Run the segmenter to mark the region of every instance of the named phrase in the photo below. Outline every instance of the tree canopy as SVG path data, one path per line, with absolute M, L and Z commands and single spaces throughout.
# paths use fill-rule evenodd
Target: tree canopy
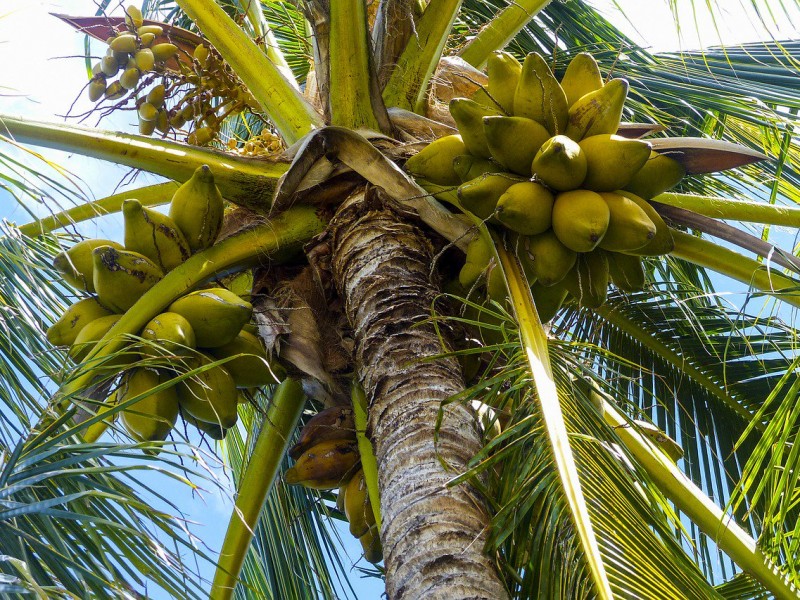
M 589 2 L 488 1 L 281 2 L 145 1 L 142 12 L 172 37 L 156 76 L 137 65 L 131 93 L 109 94 L 112 76 L 91 74 L 97 51 L 115 26 L 128 36 L 123 13 L 104 0 L 95 20 L 63 19 L 87 35 L 87 87 L 103 80 L 97 111 L 138 110 L 141 134 L 0 115 L 0 178 L 23 208 L 44 197 L 73 203 L 72 209 L 19 226 L 4 221 L 0 235 L 0 592 L 50 597 L 137 596 L 157 587 L 172 597 L 203 597 L 212 585 L 200 575 L 200 561 L 219 562 L 212 592 L 244 598 L 358 597 L 358 576 L 387 578 L 391 597 L 401 597 L 393 524 L 401 520 L 390 496 L 386 443 L 394 394 L 424 383 L 425 393 L 442 383 L 427 419 L 440 463 L 462 431 L 447 420 L 477 412 L 482 423 L 467 460 L 442 473 L 486 515 L 477 554 L 510 597 L 798 597 L 797 323 L 800 264 L 794 251 L 799 220 L 796 124 L 799 40 L 775 40 L 702 50 L 655 53 L 636 44 Z M 413 178 L 401 167 L 434 139 L 456 132 L 446 84 L 492 92 L 480 69 L 501 48 L 522 65 L 533 53 L 560 82 L 576 54 L 590 52 L 606 80 L 627 80 L 622 123 L 644 124 L 651 149 L 679 157 L 689 176 L 654 198 L 650 209 L 670 224 L 675 249 L 644 258 L 642 289 L 625 291 L 618 281 L 596 306 L 583 302 L 584 284 L 564 296 L 547 320 L 510 236 L 471 209 L 455 188 Z M 119 325 L 83 358 L 48 342 L 45 331 L 80 297 L 53 267 L 53 257 L 79 240 L 68 228 L 101 214 L 119 212 L 132 196 L 144 207 L 164 204 L 205 168 L 228 203 L 220 238 L 168 270 L 142 301 L 120 310 Z M 185 293 L 212 281 L 253 302 L 253 327 L 282 381 L 239 392 L 238 424 L 201 436 L 185 418 L 166 441 L 134 439 L 109 418 L 142 400 L 132 395 L 108 412 L 109 396 L 131 364 L 171 372 L 155 391 L 196 378 L 220 364 L 176 360 L 172 353 L 142 351 L 142 326 Z M 336 523 L 347 521 L 339 490 L 287 485 L 288 448 L 322 409 L 353 404 L 363 475 L 374 511 L 388 563 L 349 562 Z M 218 489 L 217 458 L 229 468 L 239 497 L 221 557 L 202 543 L 162 483 Z M 124 191 L 87 204 L 73 175 L 37 156 L 28 145 L 59 148 L 157 174 L 173 181 Z M 473 289 L 457 286 L 464 251 L 475 237 L 485 240 L 492 254 Z M 156 80 L 164 82 L 168 99 L 159 135 L 140 108 Z M 788 20 L 800 4 L 751 1 L 752 10 L 767 24 Z M 415 380 L 400 352 L 422 355 L 434 375 Z M 391 311 L 409 298 L 425 305 L 424 319 Z M 372 289 L 392 304 L 358 304 Z M 440 343 L 434 352 L 417 332 L 427 328 Z M 499 272 L 502 298 L 491 297 L 491 276 Z M 691 19 L 675 1 L 669 3 L 678 23 Z M 368 278 L 379 265 L 388 269 L 379 283 Z M 370 247 L 369 231 L 390 232 Z

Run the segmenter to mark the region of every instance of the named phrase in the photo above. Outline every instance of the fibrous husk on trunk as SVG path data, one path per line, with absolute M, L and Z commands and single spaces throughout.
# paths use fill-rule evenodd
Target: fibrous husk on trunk
M 268 349 L 278 355 L 293 375 L 300 378 L 307 394 L 328 406 L 349 403 L 346 387 L 340 380 L 341 375 L 349 369 L 352 362 L 348 340 L 343 339 L 341 321 L 343 317 L 337 303 L 329 303 L 324 291 L 322 282 L 318 281 L 312 268 L 307 266 L 289 279 L 270 271 L 262 271 L 254 287 L 255 295 L 254 310 L 262 339 L 271 343 Z

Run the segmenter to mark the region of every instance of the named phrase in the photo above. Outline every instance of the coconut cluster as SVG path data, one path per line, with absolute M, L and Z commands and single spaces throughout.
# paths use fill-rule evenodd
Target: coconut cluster
M 122 423 L 135 440 L 165 440 L 181 414 L 187 423 L 218 440 L 236 423 L 240 389 L 276 383 L 283 369 L 267 361 L 265 348 L 250 322 L 253 308 L 248 299 L 250 290 L 210 286 L 181 296 L 139 330 L 137 339 L 117 338 L 126 349 L 108 361 L 92 361 L 92 352 L 99 341 L 114 343 L 113 328 L 166 273 L 178 267 L 193 254 L 214 245 L 222 225 L 224 202 L 208 166 L 202 166 L 173 194 L 168 215 L 143 206 L 136 198 L 123 201 L 124 245 L 111 240 L 87 239 L 56 256 L 53 265 L 66 283 L 90 295 L 70 306 L 46 334 L 53 345 L 69 347 L 68 354 L 76 363 L 88 360 L 88 367 L 109 372 L 123 371 L 113 398 L 117 404 L 150 393 L 120 412 Z M 178 383 L 153 391 L 188 369 L 198 369 L 196 374 Z M 140 366 L 147 363 L 161 365 L 157 368 Z M 223 359 L 230 359 L 222 364 L 212 364 Z
M 210 45 L 202 43 L 187 50 L 185 41 L 180 47 L 171 41 L 169 31 L 161 25 L 151 22 L 145 23 L 140 10 L 132 5 L 127 7 L 124 23 L 107 41 L 108 48 L 105 56 L 94 65 L 92 78 L 87 87 L 87 93 L 91 101 L 131 99 L 135 102 L 140 134 L 151 135 L 157 131 L 164 135 L 177 131 L 188 131 L 187 142 L 194 145 L 207 145 L 218 137 L 221 124 L 226 117 L 237 114 L 249 108 L 257 108 L 257 102 L 231 69 Z
M 448 107 L 460 133 L 437 139 L 407 161 L 406 169 L 423 183 L 457 187 L 460 207 L 504 233 L 526 271 L 541 318 L 549 321 L 570 294 L 583 306 L 598 307 L 605 301 L 609 280 L 623 290 L 641 289 L 646 279 L 641 257 L 668 254 L 675 246 L 669 229 L 647 200 L 677 184 L 686 172 L 677 161 L 654 152 L 646 141 L 617 135 L 628 90 L 628 81 L 618 78 L 605 82 L 593 57 L 586 53 L 577 54 L 559 82 L 541 55 L 530 53 L 522 64 L 506 52 L 497 52 L 488 61 L 488 85 L 470 98 L 454 98 Z M 505 297 L 505 286 L 498 276 L 493 277 L 493 252 L 486 239 L 476 238 L 470 245 L 458 280 L 467 290 L 484 280 L 491 298 Z

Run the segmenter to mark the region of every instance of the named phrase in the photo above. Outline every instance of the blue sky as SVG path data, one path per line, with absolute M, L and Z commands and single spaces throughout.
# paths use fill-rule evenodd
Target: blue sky
M 91 0 L 2 0 L 0 18 L 0 113 L 13 114 L 49 121 L 59 121 L 78 97 L 71 113 L 79 114 L 91 106 L 84 96 L 78 96 L 86 76 L 83 60 L 83 37 L 46 13 L 60 12 L 76 15 L 94 15 L 95 5 Z M 678 5 L 686 16 L 681 33 L 674 30 L 667 0 L 618 0 L 632 18 L 628 28 L 632 37 L 655 50 L 672 50 L 719 43 L 720 39 L 728 43 L 756 40 L 766 35 L 752 15 L 741 7 L 749 1 L 729 0 L 721 1 L 723 19 L 714 25 L 699 2 L 694 27 L 690 0 L 679 0 Z M 55 151 L 41 150 L 42 154 L 66 167 L 83 181 L 82 188 L 89 198 L 99 198 L 115 192 L 130 186 L 128 169 Z M 230 501 L 223 493 L 209 490 L 201 500 L 184 489 L 175 489 L 174 494 L 185 496 L 186 515 L 200 524 L 194 529 L 211 551 L 219 547 L 230 512 Z M 119 218 L 97 220 L 82 227 L 82 231 L 86 236 L 121 239 Z M 0 191 L 0 217 L 21 223 L 29 220 L 28 214 L 9 196 Z M 110 129 L 136 130 L 133 112 L 104 120 L 100 126 Z M 621 24 L 612 0 L 597 0 L 594 4 L 616 22 Z M 373 582 L 365 582 L 358 589 L 361 598 L 377 598 L 381 591 Z M 772 33 L 778 37 L 798 36 L 792 21 L 784 20 L 782 28 L 774 27 Z M 349 549 L 351 558 L 357 559 L 361 548 L 344 530 L 341 537 L 354 543 Z M 157 182 L 155 177 L 144 174 L 137 177 L 136 186 Z M 51 204 L 29 207 L 42 214 L 59 208 Z M 97 125 L 96 119 L 90 117 L 86 125 Z

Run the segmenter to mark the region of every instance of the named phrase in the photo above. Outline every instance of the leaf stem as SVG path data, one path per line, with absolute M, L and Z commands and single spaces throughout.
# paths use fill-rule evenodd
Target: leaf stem
M 484 67 L 489 56 L 492 52 L 500 50 L 506 46 L 527 23 L 549 4 L 551 0 L 518 0 L 510 4 L 496 15 L 460 52 L 461 58 L 474 67 L 480 69 Z
M 123 201 L 130 198 L 136 198 L 144 206 L 156 206 L 168 203 L 179 185 L 173 182 L 166 182 L 119 193 L 95 201 L 81 204 L 26 224 L 19 226 L 20 232 L 28 236 L 40 235 L 84 221 L 121 211 Z
M 424 114 L 428 85 L 441 57 L 442 52 L 461 4 L 461 0 L 431 0 L 417 25 L 415 34 L 410 37 L 401 55 L 383 92 L 383 99 L 387 106 L 398 107 Z
M 689 194 L 663 193 L 652 199 L 663 204 L 692 211 L 705 216 L 722 219 L 785 226 L 795 228 L 800 228 L 800 208 L 796 207 L 780 206 L 757 202 L 749 202 L 725 198 Z
M 611 403 L 604 401 L 604 419 L 615 431 L 625 446 L 634 456 L 662 492 L 726 553 L 747 573 L 756 579 L 778 598 L 788 600 L 798 598 L 798 589 L 757 546 L 757 542 L 748 535 L 735 521 L 732 517 L 726 514 L 709 498 L 658 448 L 636 431 Z
M 673 237 L 675 241 L 675 247 L 671 254 L 676 257 L 713 270 L 745 284 L 775 296 L 781 300 L 800 308 L 800 283 L 750 258 L 706 240 L 683 232 L 673 230 Z
M 597 597 L 603 600 L 612 600 L 613 596 L 585 501 L 561 408 L 549 358 L 548 340 L 536 311 L 527 281 L 517 260 L 500 244 L 495 244 L 496 252 L 505 277 L 518 325 L 523 349 L 526 355 L 536 389 L 536 394 L 562 486 L 595 586 Z
M 240 78 L 273 122 L 287 144 L 292 144 L 314 129 L 323 126 L 322 118 L 296 87 L 286 79 L 279 68 L 266 56 L 234 21 L 212 0 L 176 0 L 178 4 L 197 25 Z
M 181 182 L 188 181 L 199 166 L 208 165 L 214 174 L 216 184 L 227 199 L 241 206 L 262 211 L 269 208 L 278 178 L 289 168 L 286 163 L 245 158 L 213 150 L 161 139 L 63 124 L 42 122 L 0 115 L 0 131 L 17 141 L 75 153 L 151 172 Z
M 380 126 L 375 115 L 372 102 L 370 60 L 371 53 L 366 12 L 366 3 L 362 0 L 338 0 L 330 3 L 330 107 L 332 124 L 352 129 L 367 129 L 380 132 Z
M 303 410 L 305 399 L 302 387 L 296 379 L 286 378 L 275 390 L 247 465 L 241 477 L 236 499 L 223 542 L 211 590 L 209 596 L 210 600 L 227 600 L 232 597 L 263 506 L 287 449 L 292 432 L 296 427 Z
M 652 202 L 653 207 L 664 217 L 677 224 L 712 236 L 755 254 L 761 259 L 771 260 L 777 265 L 800 275 L 800 260 L 789 252 L 781 249 L 760 238 L 718 220 L 684 209 L 663 204 L 656 202 Z
M 294 78 L 292 71 L 281 49 L 269 24 L 264 15 L 262 3 L 257 0 L 246 0 L 245 7 L 246 14 L 253 28 L 255 36 L 258 40 L 257 45 L 263 48 L 267 57 L 277 68 L 283 75 L 286 80 L 295 88 L 299 89 L 299 86 Z

